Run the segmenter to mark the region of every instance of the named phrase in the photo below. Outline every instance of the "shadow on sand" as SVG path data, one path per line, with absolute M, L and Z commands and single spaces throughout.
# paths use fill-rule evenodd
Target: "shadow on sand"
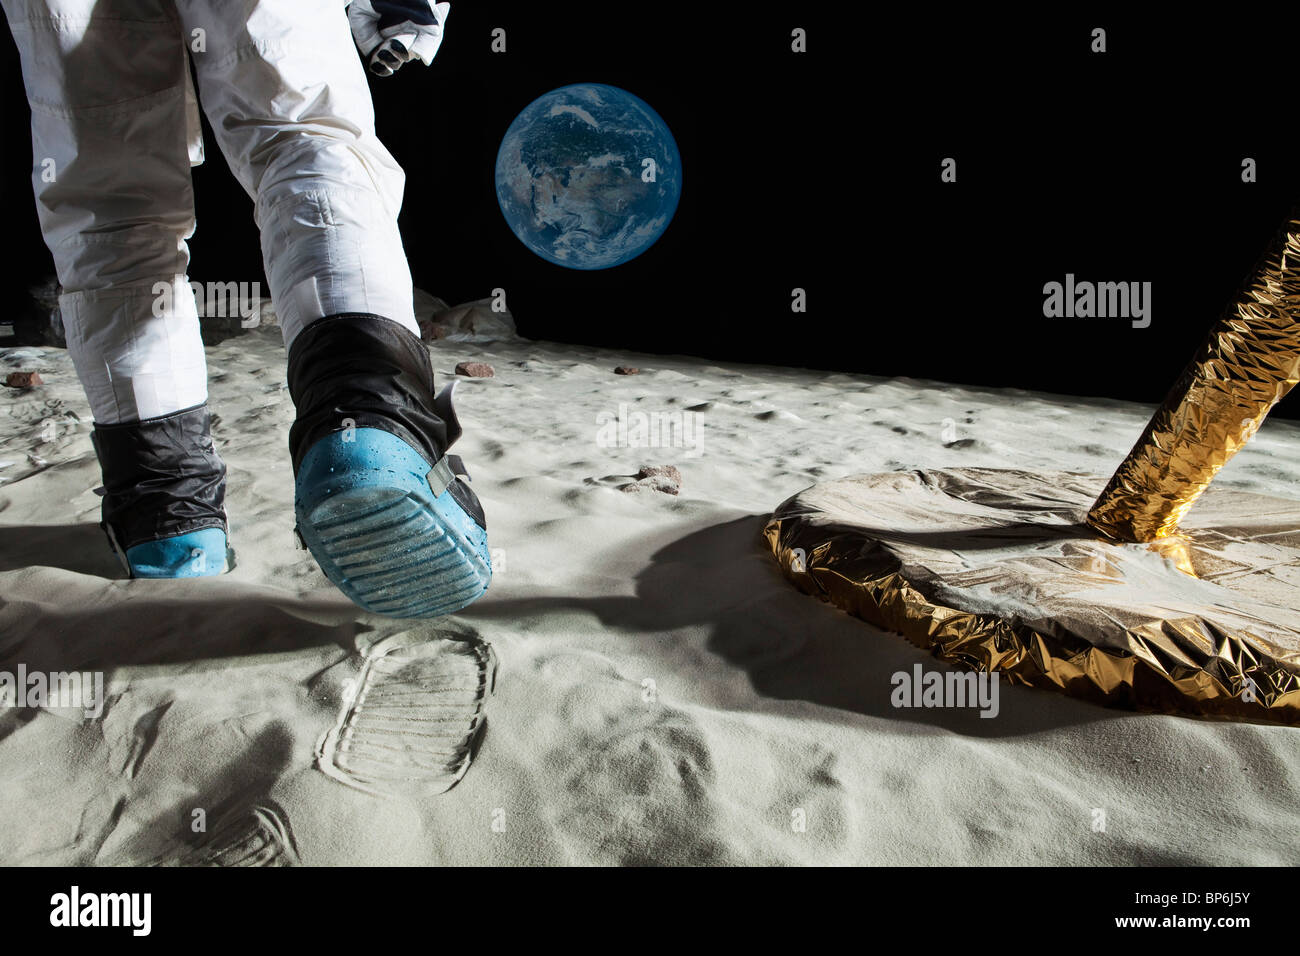
M 223 658 L 289 652 L 329 645 L 352 649 L 357 635 L 370 629 L 356 620 L 356 609 L 340 593 L 304 596 L 223 576 L 197 579 L 124 581 L 124 572 L 96 524 L 55 526 L 0 527 L 0 573 L 38 567 L 58 569 L 80 577 L 63 576 L 56 587 L 39 588 L 39 600 L 0 594 L 0 668 L 23 663 L 31 671 L 104 670 L 131 665 L 190 664 L 192 669 L 224 667 Z M 105 601 L 110 588 L 121 595 Z
M 891 705 L 892 675 L 921 662 L 928 671 L 949 668 L 897 635 L 882 630 L 800 592 L 786 582 L 759 535 L 767 516 L 749 516 L 700 530 L 661 546 L 636 581 L 636 596 L 595 598 L 544 597 L 495 601 L 490 596 L 462 613 L 467 618 L 508 620 L 531 614 L 589 612 L 615 631 L 643 634 L 701 625 L 709 629 L 708 649 L 747 673 L 756 691 L 769 698 L 800 701 L 879 718 L 933 725 L 970 736 L 999 737 L 1033 734 L 1055 727 L 1123 718 L 1126 714 L 1038 690 L 1001 684 L 999 717 L 985 720 L 973 709 L 896 709 Z M 1080 532 L 1068 526 L 1052 527 L 1005 529 L 1008 535 L 1074 536 Z M 952 546 L 969 547 L 961 531 L 947 534 Z M 937 533 L 929 543 L 937 545 L 943 536 Z M 1046 706 L 1048 696 L 1060 706 Z
M 525 616 L 589 612 L 617 633 L 654 634 L 696 625 L 709 628 L 708 649 L 747 673 L 756 692 L 774 699 L 799 701 L 878 718 L 927 724 L 978 737 L 1018 736 L 1070 724 L 1116 719 L 1126 714 L 1059 697 L 1059 706 L 1018 706 L 1019 702 L 1048 692 L 1001 684 L 999 717 L 983 720 L 974 709 L 896 709 L 891 705 L 892 675 L 921 663 L 928 669 L 948 668 L 904 640 L 801 593 L 785 581 L 759 536 L 766 516 L 748 516 L 699 530 L 660 546 L 637 578 L 635 597 L 544 597 L 494 600 L 492 593 L 457 617 L 509 621 Z M 130 597 L 114 602 L 74 594 L 79 582 L 70 579 L 67 602 L 42 601 L 38 610 L 10 605 L 0 611 L 0 666 L 21 660 L 30 669 L 54 670 L 185 663 L 195 667 L 223 667 L 222 658 L 293 651 L 330 644 L 350 649 L 363 626 L 343 596 L 304 598 L 223 577 L 193 580 L 132 582 Z M 95 525 L 0 528 L 0 572 L 39 564 L 97 578 L 80 586 L 102 590 L 105 576 L 120 578 L 122 573 Z M 996 537 L 1080 537 L 1080 528 L 1036 526 L 999 529 Z M 978 547 L 963 531 L 927 535 L 931 546 Z M 213 617 L 221 618 L 222 628 L 211 627 Z M 988 529 L 971 533 L 988 538 Z

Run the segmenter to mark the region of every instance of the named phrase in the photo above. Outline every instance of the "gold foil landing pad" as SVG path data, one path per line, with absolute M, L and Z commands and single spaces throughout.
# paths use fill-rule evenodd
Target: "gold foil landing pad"
M 1176 548 L 1104 540 L 1082 522 L 1106 479 L 1078 474 L 989 469 L 955 469 L 862 475 L 817 485 L 782 503 L 762 532 L 786 574 L 796 585 L 953 663 L 999 673 L 1014 683 L 1050 688 L 1116 708 L 1300 725 L 1300 502 L 1211 487 L 1184 521 Z

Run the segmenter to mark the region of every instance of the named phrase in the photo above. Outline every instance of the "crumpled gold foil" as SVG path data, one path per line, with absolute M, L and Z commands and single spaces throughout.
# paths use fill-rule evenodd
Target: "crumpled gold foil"
M 1100 533 L 1122 541 L 1150 541 L 1171 534 L 1220 468 L 1248 441 L 1271 409 L 1300 379 L 1300 217 L 1294 211 L 1178 381 L 1091 509 L 1087 522 Z
M 1300 725 L 1300 502 L 1211 488 L 1182 530 L 1178 559 L 1190 563 L 1194 578 L 1145 545 L 1099 539 L 1083 521 L 1104 480 L 1095 476 L 993 469 L 957 469 L 863 475 L 813 486 L 780 505 L 762 532 L 787 577 L 801 589 L 906 638 L 945 661 L 1001 674 L 1011 682 L 1056 690 L 1109 706 L 1196 716 Z

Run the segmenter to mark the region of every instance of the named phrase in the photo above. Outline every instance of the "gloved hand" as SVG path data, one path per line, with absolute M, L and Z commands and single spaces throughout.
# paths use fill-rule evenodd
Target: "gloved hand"
M 346 10 L 355 42 L 372 73 L 382 76 L 392 75 L 404 63 L 417 58 L 426 65 L 430 65 L 442 41 L 444 27 L 451 3 L 442 1 L 431 6 L 427 0 L 351 0 Z

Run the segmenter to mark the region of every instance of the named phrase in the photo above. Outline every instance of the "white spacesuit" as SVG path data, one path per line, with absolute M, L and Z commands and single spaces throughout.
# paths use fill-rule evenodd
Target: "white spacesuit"
M 385 393 L 395 408 L 368 407 L 374 427 L 402 437 L 433 463 L 444 455 L 447 438 L 432 410 L 432 374 L 407 337 L 416 334 L 411 279 L 397 223 L 404 185 L 404 172 L 376 136 L 370 92 L 357 46 L 374 74 L 387 75 L 414 58 L 429 65 L 440 44 L 450 4 L 411 0 L 240 0 L 1 0 L 19 51 L 32 117 L 35 193 L 42 232 L 56 262 L 68 347 L 94 413 L 96 447 L 105 476 L 105 528 L 119 555 L 150 542 L 218 528 L 225 548 L 224 469 L 208 431 L 206 370 L 195 301 L 186 276 L 195 218 L 190 166 L 203 161 L 200 101 L 230 168 L 253 200 L 270 292 L 299 381 L 289 378 L 299 413 L 297 444 L 309 443 L 347 424 L 325 419 L 323 409 L 347 404 L 313 379 L 337 345 L 314 333 L 313 355 L 294 362 L 294 343 L 306 328 L 324 317 L 352 316 L 374 355 L 368 366 L 363 354 L 356 368 L 393 384 L 403 361 L 405 379 Z M 164 554 L 125 562 L 133 575 L 168 577 L 189 574 Z M 295 469 L 309 449 L 293 447 Z M 171 285 L 171 295 L 158 296 L 158 282 Z M 352 335 L 334 321 L 332 336 Z M 427 424 L 438 435 L 417 434 Z
M 42 230 L 57 267 L 68 346 L 98 423 L 109 424 L 159 416 L 202 403 L 206 398 L 206 373 L 193 296 L 184 285 L 195 222 L 190 166 L 203 160 L 202 136 L 187 57 L 194 62 L 202 102 L 224 156 L 255 205 L 270 290 L 287 343 L 312 319 L 339 312 L 368 312 L 386 316 L 418 332 L 412 310 L 410 277 L 397 225 L 404 184 L 404 172 L 375 135 L 372 101 L 343 0 L 1 0 L 20 53 L 33 122 L 34 187 Z M 178 283 L 167 309 L 154 309 L 158 281 Z

